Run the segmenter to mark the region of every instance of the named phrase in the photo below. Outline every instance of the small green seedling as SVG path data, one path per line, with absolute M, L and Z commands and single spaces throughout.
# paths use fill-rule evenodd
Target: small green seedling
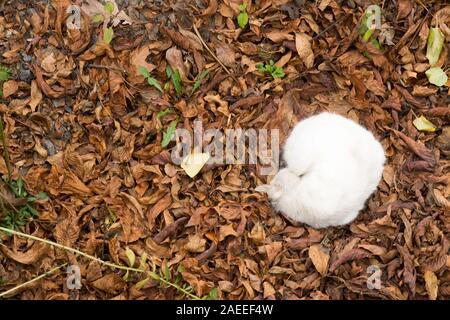
M 115 5 L 110 1 L 109 1 L 104 4 L 103 8 L 107 15 L 112 15 L 113 11 L 114 13 Z M 104 21 L 105 17 L 104 14 L 100 13 L 98 13 L 92 17 L 92 22 L 96 23 L 100 23 Z
M 112 28 L 113 27 L 109 27 L 104 30 L 104 32 L 103 39 L 105 44 L 110 44 L 114 36 L 114 32 Z
M 171 108 L 167 108 L 158 112 L 157 117 L 159 119 L 163 117 L 168 114 L 173 112 L 173 109 Z
M 11 70 L 9 68 L 2 65 L 0 65 L 0 81 L 7 81 L 11 75 Z
M 149 85 L 154 87 L 160 91 L 162 94 L 163 90 L 161 86 L 161 85 L 155 78 L 151 77 L 149 72 L 145 67 L 141 66 L 138 68 L 139 74 L 140 74 L 146 79 Z
M 111 15 L 114 11 L 115 7 L 114 3 L 110 1 L 107 1 L 104 6 L 104 8 L 105 12 L 106 12 Z
M 204 71 L 200 73 L 195 81 L 193 88 L 191 92 L 191 95 L 200 87 L 202 80 L 208 76 L 209 72 L 208 70 L 204 70 Z
M 218 297 L 218 291 L 216 287 L 214 287 L 208 294 L 203 297 L 202 296 L 202 300 L 216 300 Z
M 166 131 L 166 132 L 163 133 L 163 138 L 161 142 L 161 146 L 164 148 L 166 148 L 168 146 L 172 139 L 175 133 L 177 124 L 178 124 L 178 120 L 173 120 L 169 125 L 169 126 Z
M 13 206 L 8 204 L 4 199 L 0 200 L 2 208 L 1 208 L 6 214 L 4 218 L 0 222 L 0 226 L 10 229 L 17 229 L 27 223 L 30 219 L 38 216 L 38 212 L 34 209 L 33 205 L 35 201 L 40 200 L 45 200 L 49 198 L 45 192 L 41 192 L 34 196 L 31 195 L 26 191 L 23 180 L 20 178 L 16 180 L 6 181 L 2 182 L 11 190 L 16 200 L 23 200 L 24 204 L 18 207 Z
M 171 66 L 167 64 L 166 69 L 166 73 L 169 79 L 170 78 L 171 79 L 174 86 L 177 97 L 180 97 L 182 93 L 182 89 L 181 78 L 179 71 L 180 70 L 172 70 Z
M 266 73 L 271 75 L 274 79 L 277 78 L 283 78 L 285 75 L 283 68 L 275 65 L 273 60 L 270 60 L 270 62 L 265 64 L 261 63 L 257 65 L 258 71 L 265 74 Z
M 237 18 L 237 21 L 240 28 L 243 29 L 247 26 L 249 18 L 248 15 L 247 10 L 246 12 L 247 4 L 245 3 L 243 3 L 239 5 L 239 10 L 240 12 Z
M 380 7 L 376 5 L 372 5 L 366 9 L 359 28 L 359 34 L 361 35 L 364 42 L 368 42 L 375 31 L 376 29 L 376 25 L 372 24 L 380 17 L 381 13 L 381 7 Z
M 8 80 L 11 75 L 11 70 L 8 68 L 4 66 L 0 65 L 0 97 L 3 96 L 3 82 Z
M 381 13 L 381 6 L 373 5 L 367 8 L 362 19 L 361 24 L 358 31 L 364 42 L 368 42 L 370 41 L 373 46 L 379 50 L 383 50 L 379 41 L 376 37 L 372 38 L 373 35 L 376 29 L 376 25 L 374 25 L 374 21 L 375 21 L 380 17 Z M 363 52 L 363 55 L 370 59 L 371 59 L 371 56 L 367 50 Z

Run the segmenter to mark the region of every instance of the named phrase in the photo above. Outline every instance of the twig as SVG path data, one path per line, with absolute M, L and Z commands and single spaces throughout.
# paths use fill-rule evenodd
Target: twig
M 108 66 L 96 64 L 89 64 L 88 67 L 96 68 L 105 69 L 116 71 L 123 73 L 125 73 L 127 72 L 123 69 L 111 66 Z
M 343 17 L 337 21 L 336 21 L 317 34 L 317 35 L 312 38 L 314 40 L 320 37 L 325 33 L 336 26 L 337 25 L 346 19 L 349 16 L 345 16 Z
M 77 254 L 99 263 L 110 267 L 128 271 L 132 271 L 140 273 L 145 273 L 149 274 L 152 278 L 175 288 L 175 289 L 196 300 L 200 300 L 200 298 L 175 284 L 168 281 L 161 277 L 157 274 L 155 272 L 149 273 L 146 270 L 129 267 L 114 264 L 110 262 L 104 261 L 91 255 L 85 253 L 76 249 L 71 248 L 51 241 L 20 232 L 9 228 L 0 227 L 0 230 L 9 233 L 13 234 L 48 244 L 55 247 Z
M 10 159 L 5 137 L 4 130 L 3 120 L 1 116 L 0 117 L 0 139 L 2 140 L 3 150 L 5 162 L 7 168 L 8 174 L 8 180 L 12 179 L 11 178 L 12 173 Z
M 199 32 L 195 25 L 196 24 L 193 24 L 193 28 L 196 34 L 203 45 L 206 49 L 214 58 L 229 75 L 231 75 L 231 73 L 226 67 L 220 60 L 211 50 L 205 42 Z
M 65 263 L 53 269 L 49 270 L 49 271 L 30 280 L 11 289 L 0 293 L 0 298 L 1 298 L 8 295 L 12 293 L 20 288 L 24 287 L 43 278 L 49 275 L 67 265 L 67 263 Z
M 37 241 L 42 242 L 61 249 L 83 256 L 91 260 L 99 262 L 99 263 L 110 267 L 128 271 L 132 271 L 142 273 L 144 272 L 144 270 L 123 266 L 117 265 L 110 262 L 104 261 L 100 259 L 73 248 L 68 247 L 49 240 L 44 239 L 27 234 L 11 229 L 3 227 L 0 227 L 0 230 L 9 233 L 28 238 Z
M 161 244 L 165 239 L 174 234 L 179 226 L 188 220 L 188 218 L 186 217 L 182 217 L 166 227 L 157 234 L 153 239 L 154 243 Z

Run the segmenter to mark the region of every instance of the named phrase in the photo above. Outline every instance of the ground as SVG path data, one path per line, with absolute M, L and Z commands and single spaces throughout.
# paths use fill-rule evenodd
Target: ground
M 450 223 L 450 125 L 449 82 L 445 81 L 449 70 L 450 8 L 445 1 L 288 0 L 243 0 L 149 1 L 136 0 L 30 1 L 1 1 L 0 38 L 2 139 L 0 238 L 0 297 L 22 299 L 354 299 L 450 299 L 449 241 Z M 204 128 L 279 129 L 281 146 L 294 123 L 321 111 L 337 112 L 367 127 L 382 143 L 387 159 L 381 183 L 357 219 L 348 226 L 316 230 L 304 225 L 294 225 L 272 210 L 266 196 L 253 190 L 270 178 L 260 173 L 261 164 L 207 164 L 192 178 L 170 156 L 177 143 L 171 140 L 175 127 L 192 130 L 195 120 L 201 120 Z M 367 28 L 371 3 L 381 7 L 381 18 L 374 33 Z M 432 67 L 441 68 L 436 80 L 425 73 Z M 35 238 L 5 232 L 5 228 L 22 232 Z

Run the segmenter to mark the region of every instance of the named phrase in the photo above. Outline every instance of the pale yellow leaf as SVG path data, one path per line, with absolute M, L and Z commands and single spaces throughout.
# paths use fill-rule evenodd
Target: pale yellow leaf
M 184 158 L 181 164 L 181 168 L 183 168 L 187 175 L 192 178 L 197 175 L 210 158 L 210 155 L 207 153 L 192 153 L 185 158 Z
M 416 118 L 413 122 L 414 126 L 420 131 L 431 132 L 435 132 L 436 128 L 437 127 L 426 118 L 423 115 L 418 118 Z
M 125 253 L 129 261 L 129 266 L 132 267 L 134 266 L 135 261 L 136 257 L 133 251 L 128 247 L 126 247 Z
M 426 270 L 424 275 L 425 285 L 428 295 L 430 300 L 435 300 L 437 299 L 438 287 L 438 280 L 434 272 Z

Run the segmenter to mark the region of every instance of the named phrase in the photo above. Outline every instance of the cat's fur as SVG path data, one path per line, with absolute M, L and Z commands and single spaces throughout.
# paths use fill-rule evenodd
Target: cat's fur
M 315 228 L 322 228 L 330 226 L 341 226 L 349 223 L 355 219 L 369 197 L 376 189 L 382 175 L 385 158 L 384 151 L 381 145 L 369 131 L 355 122 L 333 113 L 322 113 L 301 121 L 296 125 L 286 141 L 283 154 L 287 167 L 279 171 L 269 185 L 258 186 L 257 191 L 267 192 L 273 207 L 292 220 L 305 223 Z

